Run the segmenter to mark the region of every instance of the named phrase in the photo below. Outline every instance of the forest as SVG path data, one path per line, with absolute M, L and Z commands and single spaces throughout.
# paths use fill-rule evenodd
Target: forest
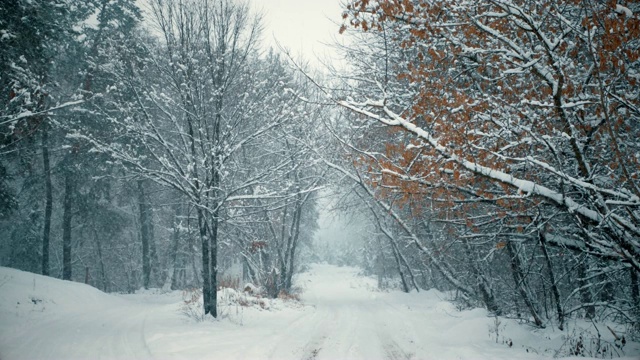
M 295 292 L 294 278 L 312 262 L 326 261 L 356 266 L 377 277 L 379 285 L 416 293 L 431 289 L 450 292 L 461 308 L 483 307 L 493 315 L 515 318 L 536 328 L 564 328 L 570 320 L 611 321 L 625 327 L 631 339 L 640 334 L 640 3 L 629 0 L 347 0 L 336 18 L 336 35 L 347 40 L 334 46 L 344 62 L 315 67 L 282 48 L 265 46 L 261 13 L 248 2 L 232 0 L 148 0 L 144 11 L 135 0 L 17 0 L 0 2 L 0 265 L 91 285 L 105 292 L 131 293 L 141 288 L 202 289 L 204 313 L 218 317 L 218 291 L 239 281 L 263 287 L 271 299 Z M 331 211 L 359 223 L 359 233 L 350 241 L 325 247 L 314 239 L 321 211 Z

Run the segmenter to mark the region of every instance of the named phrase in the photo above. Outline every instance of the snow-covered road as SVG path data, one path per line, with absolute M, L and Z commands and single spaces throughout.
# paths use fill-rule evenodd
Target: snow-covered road
M 495 322 L 481 309 L 459 312 L 436 291 L 409 294 L 377 291 L 373 279 L 357 276 L 357 269 L 325 265 L 316 265 L 297 279 L 297 284 L 304 289 L 303 304 L 272 302 L 270 310 L 235 305 L 222 307 L 222 320 L 197 322 L 180 313 L 181 294 L 177 292 L 167 294 L 147 293 L 119 296 L 104 294 L 91 287 L 0 267 L 0 360 L 20 359 L 515 359 L 540 359 L 546 346 L 554 348 L 553 333 L 536 334 L 512 321 L 501 320 L 496 343 Z M 510 338 L 513 343 L 512 348 L 505 344 Z
M 290 359 L 483 359 L 514 358 L 515 353 L 506 346 L 498 346 L 488 337 L 487 319 L 484 311 L 480 310 L 458 325 L 460 318 L 453 305 L 443 299 L 443 294 L 433 291 L 415 297 L 400 293 L 385 293 L 376 291 L 374 280 L 358 276 L 356 269 L 316 264 L 311 271 L 302 275 L 298 282 L 305 288 L 303 300 L 312 309 L 259 346 L 250 348 L 239 356 L 227 352 L 220 357 Z M 517 357 L 523 358 L 530 354 L 517 352 Z M 472 321 L 475 316 L 480 321 Z M 481 332 L 469 338 L 475 332 Z

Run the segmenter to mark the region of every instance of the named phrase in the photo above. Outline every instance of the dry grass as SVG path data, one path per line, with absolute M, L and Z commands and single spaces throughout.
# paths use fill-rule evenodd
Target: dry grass
M 292 290 L 291 292 L 287 292 L 287 291 L 283 289 L 278 293 L 277 298 L 282 300 L 285 301 L 300 301 L 300 298 L 299 293 Z
M 218 277 L 217 282 L 217 286 L 218 290 L 220 290 L 224 288 L 228 288 L 238 290 L 240 290 L 240 279 L 236 277 L 226 276 L 228 277 Z

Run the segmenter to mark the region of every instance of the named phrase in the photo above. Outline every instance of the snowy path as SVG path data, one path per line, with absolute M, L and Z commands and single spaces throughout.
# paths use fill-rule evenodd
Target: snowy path
M 389 294 L 373 291 L 374 283 L 369 279 L 357 277 L 355 269 L 316 265 L 310 273 L 303 275 L 300 281 L 306 286 L 304 301 L 314 309 L 297 322 L 288 326 L 286 330 L 269 339 L 273 345 L 268 357 L 275 359 L 462 359 L 493 359 L 502 357 L 513 358 L 512 349 L 497 347 L 488 340 L 485 315 L 481 315 L 483 341 L 478 344 L 469 343 L 463 335 L 468 329 L 455 329 L 455 310 L 451 304 L 441 300 L 435 292 L 420 297 L 415 309 L 400 301 L 404 294 Z M 235 358 L 261 358 L 259 348 L 252 348 L 242 356 Z M 424 305 L 434 305 L 425 309 Z
M 58 280 L 0 267 L 0 359 L 326 359 L 538 359 L 543 357 L 533 353 L 558 346 L 544 341 L 554 333 L 533 334 L 526 327 L 504 320 L 498 344 L 489 330 L 493 322 L 482 309 L 459 312 L 435 290 L 418 294 L 386 293 L 374 290 L 374 280 L 356 275 L 356 269 L 315 264 L 310 271 L 300 276 L 296 283 L 304 289 L 304 307 L 274 302 L 272 311 L 234 306 L 223 308 L 224 316 L 220 321 L 195 322 L 180 313 L 180 293 L 115 296 L 102 293 L 88 286 Z M 514 346 L 510 348 L 501 340 L 513 338 Z

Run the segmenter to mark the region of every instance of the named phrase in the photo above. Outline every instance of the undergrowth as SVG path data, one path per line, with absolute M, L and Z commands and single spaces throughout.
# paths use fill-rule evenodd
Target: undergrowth
M 206 317 L 204 313 L 203 302 L 202 289 L 198 288 L 189 288 L 182 291 L 182 297 L 183 301 L 180 307 L 180 312 L 187 317 L 192 319 L 198 322 L 204 321 Z
M 570 334 L 563 336 L 565 340 L 561 347 L 553 354 L 555 358 L 560 357 L 573 356 L 590 357 L 604 359 L 611 359 L 620 357 L 625 355 L 624 348 L 627 342 L 625 336 L 616 332 L 608 326 L 604 325 L 599 326 L 604 327 L 614 336 L 613 341 L 605 339 L 601 333 L 600 327 L 594 322 L 592 322 L 593 327 L 590 329 L 576 328 L 574 327 Z
M 227 318 L 233 321 L 242 324 L 243 313 L 245 308 L 254 308 L 262 310 L 271 310 L 275 302 L 287 303 L 290 302 L 300 302 L 301 288 L 294 288 L 289 292 L 285 290 L 281 290 L 277 295 L 275 299 L 271 299 L 264 297 L 261 288 L 249 284 L 241 291 L 238 280 L 230 281 L 224 280 L 219 283 L 218 294 L 218 311 L 220 319 Z M 198 322 L 204 321 L 208 316 L 204 314 L 202 288 L 189 288 L 182 291 L 182 302 L 180 306 L 180 313 Z

